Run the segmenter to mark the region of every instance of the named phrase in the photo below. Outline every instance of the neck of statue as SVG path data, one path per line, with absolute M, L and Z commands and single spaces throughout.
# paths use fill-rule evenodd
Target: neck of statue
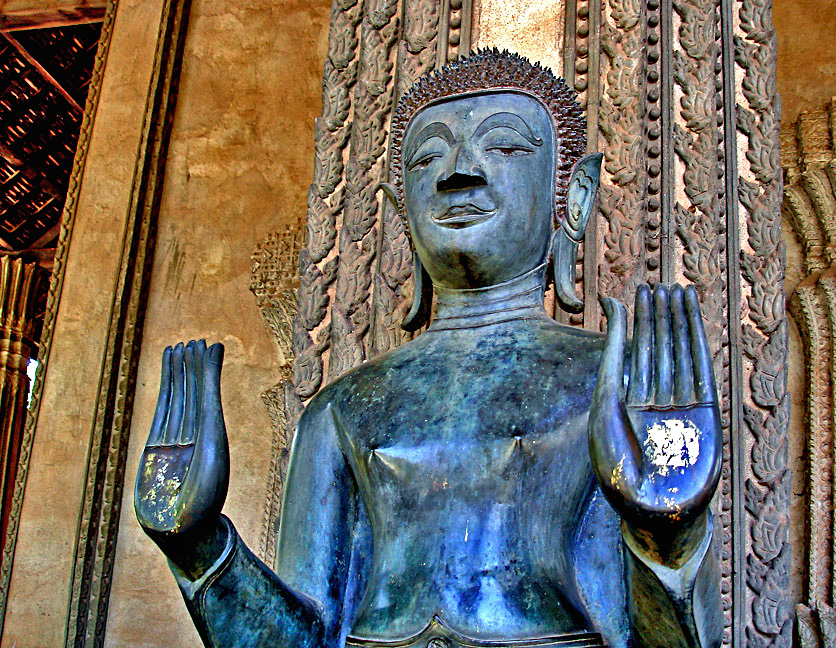
M 433 319 L 428 331 L 435 331 L 481 327 L 508 321 L 542 316 L 545 312 L 543 299 L 544 295 L 546 264 L 543 263 L 530 271 L 506 282 L 482 288 L 458 289 L 436 287 L 438 313 Z

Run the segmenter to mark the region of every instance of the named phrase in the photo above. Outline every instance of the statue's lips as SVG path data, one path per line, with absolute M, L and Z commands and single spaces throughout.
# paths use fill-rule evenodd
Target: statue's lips
M 459 228 L 465 227 L 479 223 L 489 218 L 495 213 L 495 209 L 486 210 L 471 203 L 459 206 L 452 206 L 442 215 L 433 217 L 433 221 L 440 226 Z

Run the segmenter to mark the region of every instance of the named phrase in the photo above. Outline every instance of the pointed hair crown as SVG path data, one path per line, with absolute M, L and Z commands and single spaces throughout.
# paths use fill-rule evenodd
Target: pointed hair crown
M 556 165 L 554 218 L 559 223 L 565 218 L 566 200 L 571 172 L 576 161 L 584 155 L 586 146 L 586 123 L 583 111 L 576 99 L 576 95 L 568 88 L 564 80 L 554 75 L 551 70 L 518 54 L 494 48 L 478 50 L 418 79 L 400 99 L 393 115 L 391 128 L 392 154 L 392 177 L 395 187 L 399 213 L 405 221 L 403 190 L 402 144 L 406 128 L 410 121 L 421 109 L 444 100 L 475 93 L 506 91 L 519 92 L 536 98 L 549 112 L 554 124 Z

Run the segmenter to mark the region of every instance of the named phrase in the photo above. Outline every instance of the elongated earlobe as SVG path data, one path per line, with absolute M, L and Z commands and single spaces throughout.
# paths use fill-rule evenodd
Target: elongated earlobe
M 602 158 L 602 153 L 595 153 L 584 156 L 576 163 L 571 177 L 567 199 L 567 216 L 552 238 L 552 248 L 555 288 L 555 296 L 562 309 L 571 313 L 579 313 L 583 311 L 583 302 L 575 293 L 576 266 L 578 246 L 582 239 L 595 203 L 599 181 Z
M 571 239 L 561 228 L 553 235 L 552 247 L 554 270 L 555 295 L 560 306 L 564 311 L 575 314 L 583 312 L 584 302 L 578 298 L 575 292 L 577 251 L 579 243 Z
M 413 302 L 410 311 L 401 324 L 401 328 L 410 332 L 415 332 L 429 322 L 430 311 L 432 302 L 433 288 L 431 279 L 422 265 L 419 256 L 413 250 L 413 275 L 414 289 Z
M 399 211 L 397 198 L 396 191 L 394 186 L 388 183 L 381 183 L 380 188 L 384 193 L 386 197 L 390 202 L 396 211 Z

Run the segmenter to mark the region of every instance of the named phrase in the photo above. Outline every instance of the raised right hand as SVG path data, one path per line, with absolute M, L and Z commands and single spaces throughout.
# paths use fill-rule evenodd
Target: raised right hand
M 607 338 L 590 410 L 589 426 L 591 462 L 607 499 L 625 521 L 630 532 L 667 563 L 681 561 L 703 538 L 707 510 L 721 475 L 722 430 L 711 356 L 702 321 L 695 287 L 657 285 L 653 292 L 645 283 L 637 288 L 632 358 L 629 385 L 625 383 L 623 366 L 626 341 L 626 308 L 616 300 L 606 298 L 602 301 L 607 319 Z
M 220 514 L 226 497 L 229 479 L 229 452 L 220 396 L 220 377 L 224 348 L 218 342 L 207 349 L 205 340 L 165 348 L 163 355 L 160 391 L 151 430 L 140 462 L 135 489 L 135 509 L 140 525 L 174 563 L 192 577 L 201 574 L 220 554 L 223 542 Z

